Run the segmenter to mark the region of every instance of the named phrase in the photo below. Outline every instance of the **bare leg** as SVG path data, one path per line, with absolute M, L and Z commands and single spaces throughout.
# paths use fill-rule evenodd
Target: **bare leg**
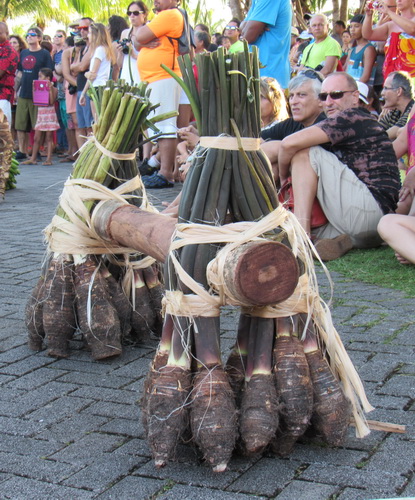
M 46 159 L 43 163 L 43 165 L 52 165 L 52 161 L 51 160 L 53 148 L 54 146 L 53 141 L 53 137 L 52 132 L 46 132 L 46 139 L 45 141 L 47 149 L 47 155 Z
M 23 153 L 27 154 L 28 148 L 28 141 L 29 135 L 27 132 L 21 131 L 17 131 L 18 145 L 19 143 L 19 150 Z
M 317 193 L 318 176 L 311 166 L 309 155 L 309 149 L 304 149 L 294 155 L 291 162 L 291 169 L 292 183 L 295 203 L 294 204 L 294 212 L 304 230 L 310 235 L 311 231 L 310 221 L 311 217 L 312 206 Z
M 175 139 L 159 139 L 158 144 L 160 155 L 160 174 L 164 176 L 169 182 L 174 182 L 173 172 L 177 140 Z
M 391 247 L 395 250 L 398 260 L 402 263 L 410 263 L 415 264 L 415 217 L 395 214 L 389 214 L 382 217 L 378 225 L 378 231 L 383 240 Z
M 21 163 L 24 164 L 37 164 L 37 157 L 43 137 L 43 132 L 36 129 L 34 137 L 34 141 L 32 149 L 32 156 L 27 160 Z

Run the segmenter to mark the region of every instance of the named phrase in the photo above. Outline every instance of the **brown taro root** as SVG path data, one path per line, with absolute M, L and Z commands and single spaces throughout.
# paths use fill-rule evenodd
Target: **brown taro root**
M 199 368 L 194 377 L 190 418 L 191 428 L 194 440 L 204 454 L 204 458 L 212 467 L 214 472 L 223 472 L 226 468 L 232 454 L 235 445 L 237 434 L 237 411 L 234 396 L 225 372 L 221 365 Z
M 120 284 L 115 278 L 106 266 L 101 263 L 100 271 L 103 277 L 107 282 L 110 299 L 117 312 L 120 323 L 122 339 L 123 338 L 127 337 L 131 330 L 131 307 L 129 301 Z
M 145 280 L 150 296 L 150 301 L 152 310 L 155 315 L 153 330 L 159 338 L 161 336 L 162 326 L 163 326 L 162 311 L 162 301 L 165 291 L 164 287 L 160 281 L 159 276 L 158 270 L 156 265 L 152 265 L 147 268 L 143 269 L 144 280 Z
M 241 402 L 239 422 L 239 430 L 245 452 L 249 454 L 261 453 L 274 437 L 278 427 L 278 400 L 272 372 L 272 351 L 274 336 L 274 321 L 270 319 L 252 317 L 250 324 L 246 380 Z
M 111 301 L 108 289 L 108 284 L 99 271 L 95 258 L 92 256 L 88 256 L 77 264 L 75 268 L 75 277 L 74 281 L 75 287 L 77 312 L 80 328 L 85 337 L 87 343 L 91 349 L 92 357 L 97 360 L 103 359 L 121 354 L 122 349 L 121 344 L 121 335 L 120 324 L 117 312 Z
M 28 338 L 28 344 L 29 348 L 36 351 L 41 351 L 45 334 L 43 323 L 43 304 L 45 288 L 45 280 L 43 276 L 41 276 L 38 281 L 35 287 L 32 291 L 27 302 L 25 312 L 25 323 L 29 333 Z
M 142 340 L 148 338 L 155 325 L 156 315 L 152 308 L 150 295 L 143 276 L 143 270 L 139 269 L 135 269 L 134 272 L 133 286 L 134 288 L 131 303 L 132 301 L 133 308 L 131 316 L 131 321 L 132 333 L 138 340 Z
M 317 344 L 316 335 L 313 324 L 310 320 L 304 342 L 304 349 L 310 372 L 313 388 L 313 413 L 311 422 L 316 430 L 323 438 L 326 443 L 333 446 L 341 446 L 346 436 L 352 412 L 352 406 L 350 402 L 346 397 L 339 382 L 332 372 L 326 359 L 322 354 Z
M 171 366 L 167 365 L 159 368 L 157 374 L 153 377 L 149 392 L 146 397 L 147 409 L 146 414 L 147 436 L 156 467 L 163 467 L 170 460 L 174 458 L 176 447 L 187 427 L 188 419 L 188 414 L 186 403 L 191 383 L 191 378 L 190 371 L 177 366 Z
M 309 425 L 313 408 L 313 391 L 308 364 L 305 355 L 302 342 L 293 333 L 293 320 L 296 324 L 296 318 L 285 317 L 277 320 L 277 336 L 274 346 L 274 374 L 277 393 L 281 404 L 280 411 L 280 425 L 277 435 L 272 444 L 273 451 L 280 456 L 288 456 L 298 438 L 303 435 Z
M 148 400 L 152 390 L 152 388 L 160 372 L 160 368 L 165 367 L 168 361 L 171 346 L 171 342 L 173 331 L 173 321 L 171 315 L 166 314 L 162 333 L 162 337 L 148 373 L 144 382 L 143 395 L 140 401 L 142 421 L 146 434 L 148 433 Z
M 48 345 L 48 355 L 55 357 L 67 357 L 69 354 L 69 341 L 72 337 L 76 329 L 75 306 L 75 297 L 73 279 L 73 264 L 60 255 L 50 261 L 45 282 L 45 291 L 43 309 L 43 324 Z

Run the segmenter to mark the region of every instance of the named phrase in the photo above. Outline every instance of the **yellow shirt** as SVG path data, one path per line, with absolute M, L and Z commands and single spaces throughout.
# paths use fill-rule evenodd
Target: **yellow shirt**
M 160 66 L 162 63 L 173 70 L 177 75 L 181 76 L 181 74 L 177 59 L 178 55 L 178 44 L 177 40 L 170 41 L 167 37 L 180 38 L 184 27 L 184 21 L 183 16 L 177 8 L 165 10 L 160 12 L 147 26 L 159 40 L 161 44 L 156 48 L 152 49 L 143 47 L 140 51 L 137 60 L 138 68 L 141 80 L 151 83 L 160 80 L 170 78 L 170 75 Z

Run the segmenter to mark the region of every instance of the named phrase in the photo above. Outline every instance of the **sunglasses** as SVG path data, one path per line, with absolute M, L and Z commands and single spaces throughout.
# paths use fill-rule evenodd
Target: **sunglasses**
M 137 11 L 127 11 L 127 15 L 128 17 L 132 15 L 137 16 L 141 15 L 139 14 L 145 14 L 143 13 L 145 12 L 141 11 L 135 10 Z
M 89 26 L 78 26 L 78 30 L 80 31 L 81 30 L 89 30 Z
M 64 36 L 61 34 L 55 34 L 54 37 L 62 38 Z
M 321 75 L 317 72 L 311 69 L 306 69 L 308 70 L 304 70 L 299 73 L 298 72 L 298 76 L 304 76 L 311 79 L 316 79 L 320 81 L 321 82 L 323 82 L 323 79 Z
M 348 92 L 354 92 L 357 90 L 348 90 L 344 91 L 339 91 L 325 92 L 319 93 L 318 97 L 321 101 L 325 102 L 327 98 L 329 95 L 331 99 L 336 100 L 343 98 L 344 94 Z
M 388 87 L 384 86 L 383 89 L 384 90 L 396 90 L 400 88 L 398 87 Z
M 39 36 L 35 33 L 28 33 L 27 32 L 26 37 L 30 37 L 28 36 L 32 37 L 36 37 Z
M 226 26 L 225 29 L 228 30 L 237 30 L 240 28 L 233 26 Z

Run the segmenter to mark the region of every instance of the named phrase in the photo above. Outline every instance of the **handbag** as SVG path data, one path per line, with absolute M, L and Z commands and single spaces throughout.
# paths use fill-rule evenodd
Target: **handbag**
M 49 106 L 49 88 L 47 80 L 33 80 L 33 104 L 37 106 Z
M 284 184 L 283 184 L 278 192 L 278 199 L 281 204 L 283 204 L 286 209 L 292 212 L 294 211 L 294 199 L 291 176 L 289 177 Z M 317 198 L 315 198 L 313 203 L 311 212 L 310 223 L 311 229 L 317 228 L 322 226 L 328 223 L 328 219 L 325 215 Z

